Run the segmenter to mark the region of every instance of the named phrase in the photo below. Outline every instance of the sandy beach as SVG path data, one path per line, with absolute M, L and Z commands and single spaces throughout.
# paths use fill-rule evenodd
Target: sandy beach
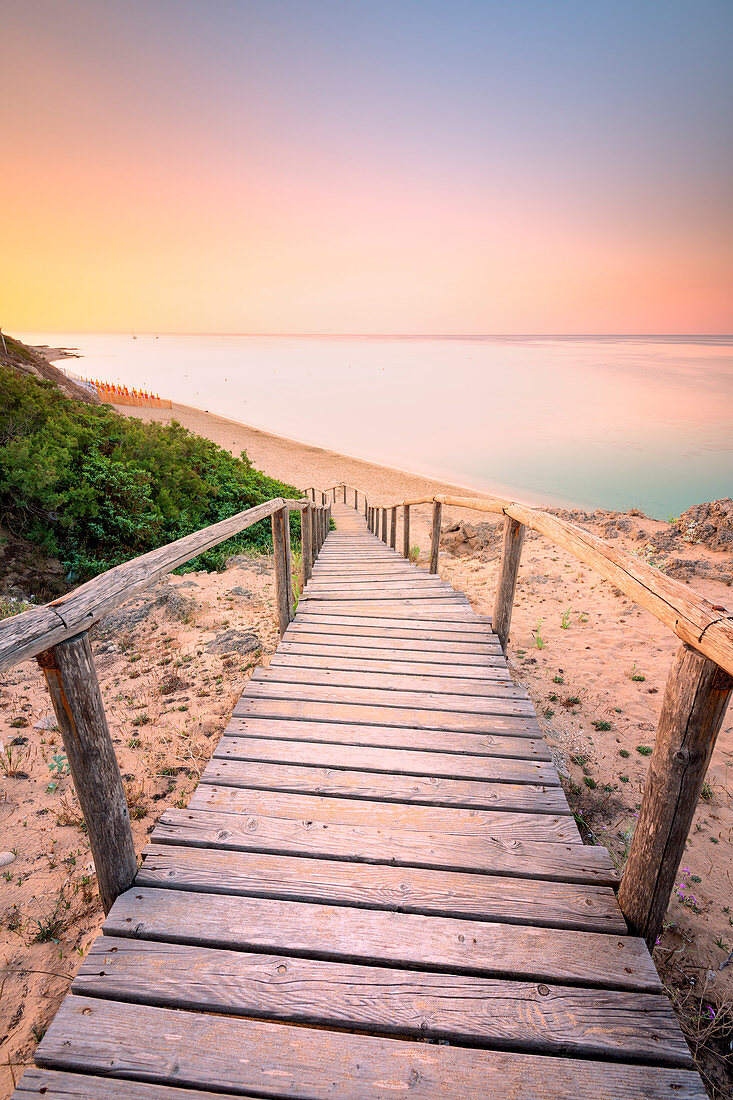
M 570 555 L 530 532 L 523 551 L 509 649 L 511 674 L 529 690 L 571 804 L 586 839 L 607 846 L 622 869 L 635 823 L 669 667 L 679 643 L 672 633 Z M 254 666 L 268 661 L 277 644 L 271 559 L 266 554 L 234 558 L 224 573 L 174 576 L 104 620 L 92 640 L 108 717 L 127 790 L 138 853 L 157 819 L 167 806 L 185 806 Z M 85 831 L 68 772 L 57 765 L 61 744 L 45 688 L 35 661 L 14 668 L 0 689 L 0 741 L 12 749 L 13 768 L 4 775 L 0 808 L 3 844 L 13 859 L 4 866 L 1 947 L 6 976 L 0 1010 L 0 1098 L 8 1096 L 60 1002 L 102 920 Z M 723 1030 L 733 1002 L 733 965 L 724 965 L 733 945 L 732 874 L 733 715 L 729 715 L 719 738 L 655 961 L 692 1043 L 712 1024 L 702 1014 L 712 1005 Z M 149 420 L 176 421 L 238 454 L 245 450 L 256 467 L 301 488 L 345 482 L 363 488 L 377 505 L 461 488 L 292 441 L 185 405 L 168 410 L 120 408 L 119 412 Z M 733 553 L 691 542 L 672 526 L 631 512 L 566 513 L 587 527 L 659 565 L 717 603 L 730 606 Z M 446 509 L 439 572 L 466 595 L 480 614 L 492 614 L 502 524 L 482 514 Z M 413 509 L 411 534 L 424 567 L 429 547 L 430 506 Z

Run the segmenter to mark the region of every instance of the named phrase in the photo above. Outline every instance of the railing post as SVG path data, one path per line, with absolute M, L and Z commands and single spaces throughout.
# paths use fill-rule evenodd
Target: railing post
M 343 490 L 343 503 L 346 504 L 346 497 L 347 491 L 346 486 L 344 483 Z
M 287 574 L 288 619 L 289 623 L 294 619 L 295 609 L 294 611 L 295 604 L 293 588 L 292 561 L 290 524 L 290 510 L 286 507 L 284 510 L 284 523 L 285 551 Z
M 39 654 L 37 660 L 44 674 L 63 741 L 74 785 L 87 828 L 98 881 L 98 887 L 104 911 L 108 913 L 115 899 L 132 885 L 137 869 L 128 808 L 123 785 L 107 722 L 88 635 L 85 631 Z
M 301 577 L 302 587 L 304 588 L 310 578 L 312 571 L 312 530 L 310 518 L 310 508 L 306 504 L 301 510 Z
M 381 510 L 381 536 L 382 540 L 386 545 L 388 540 L 387 529 L 387 508 L 383 507 Z
M 410 506 L 406 504 L 402 508 L 403 514 L 403 557 L 409 560 L 410 554 Z
M 618 895 L 619 905 L 634 931 L 643 936 L 651 951 L 660 932 L 714 746 L 733 687 L 733 678 L 715 663 L 687 645 L 682 645 L 678 651 L 669 674 L 643 798 L 629 856 Z
M 291 620 L 290 611 L 292 599 L 292 579 L 290 575 L 290 564 L 286 541 L 285 528 L 287 521 L 287 508 L 280 508 L 271 515 L 271 522 L 275 571 L 275 598 L 279 630 L 282 637 Z
M 355 487 L 354 492 L 354 507 L 355 511 L 358 511 L 358 491 Z
M 364 512 L 365 518 L 367 517 L 369 505 L 368 504 L 368 499 L 365 494 L 364 499 Z
M 435 500 L 433 507 L 430 562 L 429 569 L 430 574 L 435 574 L 438 572 L 439 550 L 442 510 L 442 504 Z
M 314 566 L 318 552 L 318 534 L 316 509 L 316 505 L 312 504 L 309 509 L 311 530 L 311 568 Z
M 389 544 L 392 549 L 396 548 L 397 517 L 397 507 L 396 505 L 391 508 L 390 539 Z
M 507 515 L 504 526 L 501 561 L 492 622 L 493 629 L 499 639 L 503 652 L 506 653 L 509 635 L 517 577 L 525 531 L 525 526 Z
M 369 532 L 372 532 L 373 511 L 372 506 L 368 507 L 367 522 L 367 527 Z

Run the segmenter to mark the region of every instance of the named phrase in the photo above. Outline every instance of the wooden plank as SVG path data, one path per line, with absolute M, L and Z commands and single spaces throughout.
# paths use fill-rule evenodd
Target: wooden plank
M 471 636 L 458 637 L 449 635 L 437 639 L 430 637 L 430 632 L 425 632 L 425 637 L 410 637 L 407 632 L 387 634 L 374 628 L 353 628 L 325 626 L 323 630 L 312 627 L 302 627 L 296 619 L 290 626 L 278 649 L 284 651 L 287 646 L 332 646 L 336 645 L 376 650 L 383 656 L 386 642 L 391 659 L 398 659 L 394 654 L 409 653 L 408 659 L 420 659 L 420 654 L 425 654 L 424 660 L 450 661 L 450 655 L 469 656 L 472 664 L 474 658 L 483 657 L 496 666 L 506 668 L 506 663 L 497 644 L 488 634 L 486 641 L 476 640 Z
M 216 756 L 210 760 L 201 778 L 202 783 L 267 791 L 293 792 L 392 802 L 403 802 L 482 809 L 520 811 L 525 813 L 570 814 L 564 794 L 559 786 L 544 787 L 531 784 L 510 784 L 499 782 L 378 773 L 358 770 L 358 760 L 352 760 L 352 768 L 321 767 L 311 759 L 299 764 L 233 760 Z
M 406 594 L 404 598 L 382 596 L 382 599 L 350 599 L 346 598 L 325 600 L 303 596 L 302 615 L 311 618 L 325 616 L 356 619 L 362 617 L 369 616 L 381 619 L 392 617 L 398 619 L 398 625 L 405 619 L 412 621 L 415 617 L 443 622 L 455 623 L 457 627 L 465 629 L 466 624 L 478 624 L 466 598 L 443 592 L 428 601 L 424 595 L 414 596 Z
M 411 654 L 401 652 L 400 659 L 395 659 L 394 653 L 375 653 L 373 649 L 349 648 L 345 646 L 321 647 L 297 646 L 289 642 L 286 647 L 278 647 L 270 660 L 269 668 L 286 668 L 331 669 L 344 672 L 372 672 L 393 673 L 405 676 L 449 675 L 462 680 L 478 680 L 511 681 L 511 675 L 506 666 L 493 659 L 468 658 L 463 662 L 455 658 L 447 661 L 420 659 L 419 651 L 415 656 L 419 659 L 411 661 Z M 336 650 L 332 653 L 324 652 L 324 648 Z
M 683 1069 L 661 1068 L 484 1050 L 341 1033 L 256 1020 L 195 1013 L 75 996 L 67 998 L 36 1053 L 42 1064 L 91 1073 L 113 1073 L 118 1078 L 145 1077 L 152 1082 L 229 1091 L 312 1100 L 362 1100 L 409 1095 L 412 1100 L 501 1100 L 513 1094 L 525 1100 L 563 1100 L 578 1096 L 592 1100 L 706 1100 L 700 1077 Z
M 374 773 L 385 773 L 392 777 L 404 775 L 445 779 L 468 779 L 509 784 L 530 784 L 550 797 L 547 787 L 559 787 L 559 780 L 552 764 L 532 760 L 482 756 L 459 753 L 424 752 L 398 748 L 376 748 L 339 744 L 250 736 L 223 736 L 214 752 L 214 759 L 306 765 L 310 767 L 324 767 L 330 770 L 353 769 Z
M 436 693 L 484 698 L 493 697 L 505 699 L 527 699 L 523 688 L 515 686 L 511 678 L 467 678 L 420 673 L 404 674 L 395 671 L 384 673 L 367 669 L 352 670 L 330 669 L 319 666 L 275 662 L 264 668 L 255 669 L 251 679 L 255 681 L 286 683 L 317 684 L 329 687 L 356 687 L 381 692 L 418 692 L 430 695 Z
M 325 602 L 347 607 L 366 601 L 385 606 L 395 600 L 410 607 L 419 606 L 416 601 L 435 601 L 442 607 L 458 606 L 462 607 L 467 606 L 464 596 L 457 595 L 449 587 L 414 584 L 406 587 L 401 581 L 400 586 L 392 586 L 388 584 L 368 585 L 331 585 L 325 586 L 309 585 L 302 598 L 306 601 L 305 606 L 312 611 L 313 605 Z
M 543 928 L 293 901 L 135 887 L 119 898 L 104 924 L 104 934 L 210 947 L 254 951 L 274 951 L 283 954 L 360 963 L 387 962 L 396 965 L 449 972 L 576 984 L 629 991 L 662 992 L 661 983 L 644 941 L 633 937 Z
M 361 704 L 346 701 L 338 702 L 281 698 L 264 694 L 260 697 L 242 697 L 233 712 L 239 718 L 256 717 L 361 723 L 371 725 L 380 724 L 443 732 L 514 735 L 523 737 L 540 735 L 538 721 L 529 715 L 510 716 L 494 714 L 456 713 L 451 710 L 437 710 Z M 441 749 L 440 739 L 436 739 L 435 747 Z
M 547 842 L 579 844 L 580 838 L 574 819 L 564 814 L 510 812 L 491 809 L 481 810 L 397 802 L 374 801 L 309 793 L 294 793 L 211 785 L 202 781 L 189 800 L 189 810 L 203 810 L 239 815 L 246 818 L 265 816 L 275 821 L 339 824 L 430 834 L 434 833 L 442 836 L 508 840 L 514 838 L 535 843 Z
M 506 735 L 441 730 L 438 738 L 432 730 L 424 730 L 407 725 L 403 727 L 364 723 L 358 724 L 349 721 L 302 719 L 277 719 L 270 715 L 251 715 L 232 718 L 226 728 L 226 734 L 233 737 L 264 736 L 275 738 L 281 737 L 309 742 L 332 743 L 400 749 L 413 749 L 430 752 L 481 755 L 488 757 L 507 757 L 537 761 L 550 761 L 550 752 L 541 736 L 521 735 L 514 731 Z
M 256 853 L 153 843 L 147 845 L 135 885 L 172 889 L 343 905 L 356 908 L 495 921 L 525 925 L 607 933 L 626 937 L 626 926 L 609 884 L 524 879 L 493 875 L 340 861 L 269 853 Z
M 85 1074 L 43 1069 L 32 1066 L 26 1069 L 12 1096 L 12 1100 L 24 1100 L 41 1095 L 50 1100 L 147 1100 L 212 1100 L 247 1100 L 254 1097 L 253 1093 L 210 1092 L 197 1089 L 184 1089 L 158 1084 L 150 1084 L 139 1081 L 125 1080 L 115 1077 L 92 1076 Z M 102 1067 L 99 1072 L 108 1071 L 109 1067 Z
M 75 994 L 111 998 L 136 1003 L 281 1020 L 294 1023 L 368 1029 L 371 1033 L 501 1046 L 524 1051 L 622 1058 L 689 1067 L 693 1061 L 667 998 L 654 994 L 548 985 L 467 975 L 417 971 L 322 960 L 103 936 L 92 944 L 71 986 Z
M 150 835 L 158 843 L 216 848 L 229 851 L 253 851 L 316 858 L 334 858 L 341 861 L 391 864 L 395 866 L 483 873 L 554 881 L 608 885 L 619 880 L 606 849 L 574 843 L 528 842 L 515 838 L 503 839 L 463 834 L 434 834 L 387 827 L 357 826 L 328 822 L 274 817 L 263 814 L 247 817 L 225 812 L 190 808 L 167 810 Z
M 452 616 L 441 618 L 432 609 L 427 619 L 414 616 L 399 618 L 394 616 L 366 615 L 332 615 L 327 612 L 309 615 L 298 605 L 298 617 L 287 627 L 286 638 L 301 634 L 358 634 L 382 638 L 388 643 L 391 638 L 410 638 L 428 641 L 468 641 L 486 645 L 499 646 L 499 642 L 483 624 L 467 617 Z
M 500 693 L 498 686 L 494 695 L 467 695 L 432 691 L 380 690 L 375 687 L 331 686 L 318 683 L 290 683 L 278 679 L 276 671 L 262 670 L 259 678 L 253 678 L 248 682 L 243 699 L 278 699 L 332 703 L 373 704 L 385 709 L 402 708 L 435 711 L 449 710 L 454 714 L 526 716 L 534 715 L 533 703 L 514 688 L 516 694 Z

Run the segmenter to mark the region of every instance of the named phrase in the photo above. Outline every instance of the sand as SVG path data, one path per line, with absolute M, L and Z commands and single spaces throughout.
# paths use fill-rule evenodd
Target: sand
M 672 633 L 572 557 L 530 533 L 523 552 L 509 651 L 511 673 L 529 689 L 568 794 L 586 835 L 606 845 L 622 868 L 644 783 L 668 670 L 679 643 Z M 267 557 L 238 558 L 225 573 L 171 578 L 153 593 L 122 609 L 93 642 L 111 727 L 132 806 L 136 846 L 140 852 L 154 822 L 167 806 L 184 805 L 254 665 L 269 658 L 276 644 L 271 563 Z M 7 1097 L 102 922 L 87 845 L 68 774 L 54 772 L 54 754 L 61 751 L 47 696 L 34 661 L 6 676 L 0 691 L 0 740 L 7 751 L 14 736 L 26 739 L 15 748 L 17 775 L 1 776 L 0 815 L 4 848 L 18 851 L 12 863 L 0 868 L 0 948 L 5 973 L 0 1017 L 0 1097 Z M 733 715 L 729 715 L 719 738 L 678 883 L 655 959 L 691 1037 L 721 1026 L 733 998 L 733 965 L 721 967 L 733 947 L 733 838 Z M 256 467 L 301 488 L 346 482 L 363 488 L 377 505 L 460 488 L 298 443 L 190 407 L 175 405 L 172 410 L 119 409 L 146 420 L 175 420 L 238 454 L 244 449 Z M 473 540 L 471 529 L 446 536 L 440 574 L 467 595 L 478 613 L 491 614 L 497 573 L 499 526 L 490 522 Z M 669 526 L 640 516 L 603 512 L 582 518 L 586 525 L 645 557 L 653 557 Z M 429 543 L 430 507 L 413 510 L 412 533 L 424 567 Z M 691 586 L 717 603 L 730 605 L 730 586 L 709 576 L 691 578 Z M 733 566 L 729 556 L 694 547 L 702 568 L 725 575 Z M 446 510 L 445 525 L 484 522 L 485 516 Z M 719 1078 L 722 1071 L 703 1055 L 702 1068 Z M 247 651 L 254 633 L 262 653 Z M 708 1005 L 718 1014 L 711 1023 Z

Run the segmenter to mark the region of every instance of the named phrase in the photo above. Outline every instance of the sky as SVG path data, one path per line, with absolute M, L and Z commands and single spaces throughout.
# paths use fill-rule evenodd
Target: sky
M 101 331 L 339 333 L 731 333 L 733 326 L 733 10 L 730 0 L 481 0 L 0 0 L 2 59 L 0 70 L 0 325 L 7 331 Z

